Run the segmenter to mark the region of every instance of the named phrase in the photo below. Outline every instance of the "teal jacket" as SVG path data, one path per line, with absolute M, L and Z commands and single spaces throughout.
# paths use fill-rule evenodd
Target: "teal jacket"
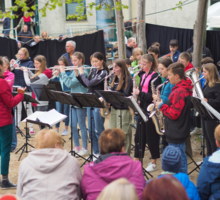
M 81 84 L 77 78 L 74 71 L 68 76 L 65 72 L 60 73 L 59 75 L 60 81 L 64 83 L 67 87 L 71 89 L 71 93 L 87 93 L 88 89 Z M 88 78 L 90 71 L 89 69 L 86 69 L 85 68 L 84 73 Z M 84 65 L 84 67 L 88 67 L 90 66 Z

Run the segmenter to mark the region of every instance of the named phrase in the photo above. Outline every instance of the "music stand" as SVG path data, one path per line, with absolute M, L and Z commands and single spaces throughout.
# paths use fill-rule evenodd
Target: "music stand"
M 76 108 L 74 107 L 76 106 L 81 108 L 81 104 L 80 104 L 74 99 L 73 99 L 71 95 L 64 92 L 55 91 L 51 90 L 48 90 L 48 92 L 49 94 L 54 96 L 55 98 L 56 96 L 56 101 L 59 101 L 60 103 L 70 105 L 71 107 L 72 108 Z M 70 140 L 71 138 L 71 148 L 70 152 L 72 156 L 74 153 L 74 158 L 76 154 L 79 156 L 81 156 L 74 152 L 76 151 L 72 151 L 73 147 L 72 134 L 72 129 L 70 126 L 71 131 L 71 135 Z M 71 115 L 72 117 L 72 109 L 71 108 Z
M 145 123 L 148 121 L 148 116 L 146 112 L 144 112 L 144 111 L 138 104 L 133 96 L 128 96 L 130 97 L 123 97 L 124 99 L 125 104 L 129 106 L 127 107 L 130 107 L 133 111 L 138 113 L 142 119 L 144 124 Z M 142 134 L 140 134 L 139 140 L 139 144 L 140 144 L 142 145 L 139 145 L 139 152 L 142 152 L 140 153 L 139 154 L 139 160 L 141 161 L 142 165 L 142 169 L 144 174 L 149 181 L 148 175 L 147 177 L 146 173 L 152 177 L 153 177 L 151 173 L 146 170 L 143 166 L 142 149 L 143 147 L 141 141 L 142 141 Z M 142 121 L 140 120 L 139 119 L 140 129 L 141 127 L 140 132 L 143 133 L 142 126 Z
M 211 115 L 210 114 L 201 102 L 202 101 L 198 98 L 196 97 L 191 97 L 191 102 L 193 103 L 194 107 L 199 113 L 202 119 L 205 120 L 209 120 L 213 119 L 213 116 Z M 188 173 L 189 176 L 192 172 L 197 171 L 198 173 L 197 169 L 200 169 L 201 164 L 202 166 L 202 162 L 198 165 L 191 157 L 191 156 L 187 153 L 189 157 L 190 157 L 192 161 L 196 166 L 192 171 Z M 202 149 L 202 153 L 204 159 L 205 157 L 205 145 L 204 136 L 202 136 L 201 145 Z
M 55 90 L 58 91 L 62 91 L 62 87 L 60 81 L 54 81 L 50 80 L 48 85 L 55 85 Z
M 96 108 L 104 108 L 104 106 L 103 104 L 98 98 L 95 94 L 81 93 L 72 93 L 73 98 L 78 102 L 80 102 L 81 106 L 84 107 L 91 107 L 91 110 L 94 110 L 94 106 Z M 91 151 L 90 155 L 86 158 L 84 163 L 81 166 L 85 165 L 86 162 L 90 162 L 93 161 L 93 157 L 97 158 L 96 157 L 93 153 L 93 135 L 91 138 Z M 92 131 L 92 120 L 93 118 L 91 114 L 90 121 L 91 129 Z M 84 159 L 81 155 L 80 157 L 82 157 Z
M 25 108 L 27 111 L 27 104 L 30 103 L 34 103 L 39 104 L 39 102 L 32 97 L 26 94 L 24 94 L 24 99 L 22 100 L 26 102 L 26 108 Z M 16 111 L 16 126 L 15 126 L 17 130 L 18 130 L 21 135 L 22 136 L 26 137 L 30 137 L 29 132 L 28 135 L 25 136 L 25 135 L 18 126 L 18 118 L 17 105 L 15 109 Z M 13 97 L 14 97 L 19 93 L 14 92 L 12 92 Z

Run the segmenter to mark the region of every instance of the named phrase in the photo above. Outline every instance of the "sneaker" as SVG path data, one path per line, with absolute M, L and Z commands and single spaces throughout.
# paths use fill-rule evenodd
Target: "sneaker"
M 17 147 L 11 147 L 11 152 L 14 152 L 16 148 Z
M 150 163 L 149 163 L 147 168 L 145 168 L 146 171 L 151 172 L 158 170 L 157 169 L 157 165 L 152 163 L 151 161 Z
M 64 136 L 68 135 L 69 134 L 68 130 L 64 129 L 61 135 Z
M 29 128 L 29 132 L 31 135 L 35 134 L 34 128 Z
M 78 151 L 75 147 L 72 151 L 78 154 L 79 153 L 79 149 Z
M 200 166 L 201 164 L 202 166 L 203 161 L 199 161 L 195 163 Z
M 17 185 L 16 185 L 12 183 L 11 183 L 9 179 L 5 180 L 3 180 L 2 183 L 2 189 L 16 189 L 17 187 Z
M 191 130 L 190 135 L 194 135 L 197 134 L 195 135 L 202 134 L 202 128 L 197 128 L 197 126 L 192 132 Z
M 88 152 L 90 151 L 83 148 L 79 151 L 78 155 L 79 153 L 80 156 L 84 156 L 89 155 L 90 152 Z

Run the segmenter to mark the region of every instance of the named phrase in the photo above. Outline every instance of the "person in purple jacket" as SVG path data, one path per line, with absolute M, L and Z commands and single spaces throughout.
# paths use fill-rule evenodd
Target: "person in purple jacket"
M 145 181 L 142 170 L 142 166 L 140 161 L 133 161 L 132 158 L 125 153 L 125 134 L 123 130 L 115 128 L 113 129 L 107 129 L 103 131 L 99 139 L 100 155 L 96 161 L 88 164 L 84 167 L 84 172 L 81 185 L 82 191 L 82 195 L 84 200 L 95 200 L 98 196 L 101 191 L 111 182 L 120 178 L 124 178 L 128 179 L 128 181 L 134 185 L 139 198 L 141 200 L 143 190 L 145 185 Z

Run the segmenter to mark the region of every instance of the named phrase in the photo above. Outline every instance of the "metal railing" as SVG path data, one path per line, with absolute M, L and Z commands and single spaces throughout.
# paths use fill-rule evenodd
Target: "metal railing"
M 4 29 L 0 30 L 0 33 L 3 33 L 3 35 L 6 35 L 2 32 L 5 31 L 11 31 L 9 32 L 14 31 L 14 33 L 12 34 L 7 35 L 10 37 L 10 36 L 14 36 L 11 38 L 14 38 L 17 42 L 18 38 L 17 30 L 14 28 L 10 29 Z

